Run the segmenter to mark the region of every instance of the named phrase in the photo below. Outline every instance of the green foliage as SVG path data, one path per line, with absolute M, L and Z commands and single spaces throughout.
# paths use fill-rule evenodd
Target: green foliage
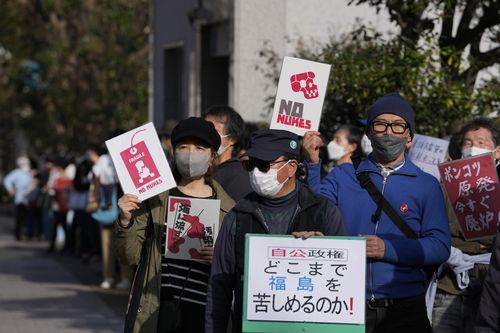
M 146 121 L 147 115 L 149 1 L 145 0 L 72 1 L 68 0 L 32 1 L 13 0 L 0 2 L 0 65 L 0 112 L 0 117 L 16 114 L 17 120 L 28 136 L 30 154 L 34 156 L 52 152 L 81 153 L 89 143 L 102 143 L 107 135 L 118 129 L 128 129 Z M 35 89 L 27 89 L 22 70 L 27 62 L 40 64 L 40 79 Z M 4 142 L 13 142 L 12 137 L 3 137 Z M 2 55 L 1 49 L 7 51 L 9 56 Z
M 401 38 L 396 37 L 385 41 L 372 31 L 362 27 L 338 40 L 334 40 L 322 46 L 317 51 L 312 51 L 303 45 L 298 48 L 295 56 L 332 65 L 321 122 L 320 131 L 327 136 L 339 124 L 356 124 L 359 119 L 366 118 L 366 113 L 371 104 L 378 98 L 390 92 L 398 92 L 406 97 L 416 112 L 417 132 L 422 134 L 441 137 L 453 133 L 463 121 L 479 115 L 486 115 L 500 109 L 500 95 L 499 82 L 494 80 L 486 83 L 471 93 L 465 83 L 450 79 L 446 72 L 440 70 L 439 58 L 427 44 L 423 43 L 419 46 L 415 46 Z M 269 49 L 264 49 L 261 55 L 268 60 L 272 60 L 266 73 L 276 81 L 276 53 Z M 271 102 L 269 111 L 273 109 Z

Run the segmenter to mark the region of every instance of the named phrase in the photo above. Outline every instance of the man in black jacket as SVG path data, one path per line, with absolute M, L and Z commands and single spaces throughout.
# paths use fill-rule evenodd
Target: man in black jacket
M 248 174 L 243 168 L 239 159 L 242 148 L 245 143 L 245 124 L 241 116 L 231 107 L 224 105 L 213 105 L 203 112 L 203 117 L 205 120 L 213 123 L 221 138 L 221 144 L 217 152 L 217 158 L 214 160 L 217 165 L 214 176 L 215 180 L 219 183 L 232 199 L 236 202 L 252 191 L 250 186 Z
M 297 237 L 346 235 L 339 211 L 329 200 L 312 192 L 307 185 L 300 183 L 296 178 L 299 154 L 298 136 L 287 131 L 279 130 L 258 130 L 252 135 L 250 147 L 245 154 L 249 159 L 243 163 L 250 176 L 250 182 L 254 191 L 238 202 L 236 206 L 226 215 L 216 242 L 208 290 L 205 321 L 205 333 L 226 332 L 228 320 L 234 295 L 233 332 L 242 332 L 242 314 L 244 251 L 246 233 L 277 234 L 292 234 Z
M 479 307 L 477 314 L 475 332 L 480 333 L 491 333 L 500 331 L 500 228 L 497 229 L 496 240 L 494 244 L 490 265 L 483 284 L 483 288 L 480 300 Z

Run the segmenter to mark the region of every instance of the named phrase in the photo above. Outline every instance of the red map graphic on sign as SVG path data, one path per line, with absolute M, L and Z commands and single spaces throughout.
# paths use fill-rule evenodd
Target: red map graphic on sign
M 294 92 L 302 92 L 306 99 L 313 99 L 319 96 L 318 88 L 314 81 L 315 76 L 314 72 L 302 72 L 304 73 L 293 74 L 290 78 L 291 87 Z
M 177 236 L 177 234 L 176 230 L 172 228 L 168 228 L 168 233 L 167 237 L 168 241 L 168 248 L 170 252 L 174 253 L 178 253 L 180 249 L 180 245 L 182 245 L 185 241 L 184 237 Z
M 168 244 L 167 246 L 169 251 L 173 253 L 178 253 L 182 244 L 185 243 L 185 236 L 193 239 L 197 239 L 204 240 L 205 236 L 205 229 L 204 225 L 200 221 L 199 216 L 188 215 L 184 215 L 183 220 L 190 225 L 185 233 L 179 236 L 176 229 L 172 228 L 168 228 Z M 189 253 L 192 259 L 203 259 L 199 251 L 195 248 L 190 248 Z

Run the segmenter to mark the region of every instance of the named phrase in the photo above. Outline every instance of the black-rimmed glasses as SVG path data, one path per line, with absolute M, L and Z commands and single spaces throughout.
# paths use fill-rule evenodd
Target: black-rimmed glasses
M 377 133 L 385 133 L 387 129 L 387 127 L 390 127 L 393 133 L 396 134 L 404 134 L 407 129 L 409 128 L 408 124 L 400 122 L 390 123 L 383 121 L 373 121 L 371 125 L 374 132 Z

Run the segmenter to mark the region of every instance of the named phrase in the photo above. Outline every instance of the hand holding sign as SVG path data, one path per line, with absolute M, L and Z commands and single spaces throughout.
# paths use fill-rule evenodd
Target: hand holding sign
M 385 244 L 383 240 L 377 236 L 373 235 L 365 235 L 362 237 L 366 237 L 366 242 L 367 257 L 370 258 L 377 259 L 381 259 L 384 257 L 385 251 Z
M 318 231 L 300 231 L 298 232 L 292 232 L 292 235 L 296 238 L 308 239 L 309 237 L 316 236 L 324 236 L 324 234 L 322 232 Z
M 136 195 L 130 194 L 126 194 L 118 200 L 118 206 L 120 210 L 120 225 L 123 227 L 127 227 L 131 221 L 132 215 L 132 211 L 138 209 L 141 202 Z
M 323 143 L 322 138 L 321 140 L 320 132 L 316 131 L 309 131 L 304 134 L 303 143 L 303 150 L 306 160 L 314 164 L 319 163 L 320 159 L 319 154 L 319 150 Z

